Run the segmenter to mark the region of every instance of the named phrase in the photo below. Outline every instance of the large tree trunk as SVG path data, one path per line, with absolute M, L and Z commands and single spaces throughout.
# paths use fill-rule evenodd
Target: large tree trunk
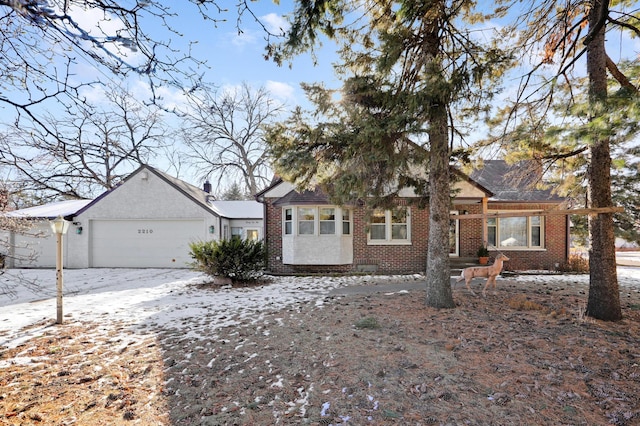
M 597 319 L 616 321 L 622 318 L 616 267 L 615 250 L 615 240 L 612 213 L 590 216 L 589 223 L 590 241 L 591 245 L 589 258 L 590 274 L 590 287 L 586 314 Z M 605 25 L 599 24 L 606 15 L 608 0 L 594 0 L 589 15 L 589 28 L 594 34 L 587 40 L 587 70 L 589 78 L 589 100 L 592 112 L 592 120 L 599 119 L 599 115 L 607 112 L 604 106 L 607 96 L 607 85 L 605 39 Z M 612 207 L 610 170 L 611 164 L 609 140 L 605 137 L 601 137 L 591 145 L 591 158 L 588 170 L 590 207 Z
M 426 304 L 431 307 L 440 308 L 451 308 L 455 307 L 452 295 L 450 276 L 449 247 L 450 205 L 449 147 L 447 135 L 447 127 L 448 121 L 446 108 L 443 103 L 432 106 L 429 136 L 430 144 L 430 160 L 429 183 L 430 188 L 429 209 L 429 226 L 428 251 L 426 277 L 427 281 Z
M 429 162 L 429 228 L 426 278 L 427 282 L 426 301 L 427 306 L 438 308 L 451 308 L 455 307 L 452 295 L 450 273 L 449 245 L 450 209 L 450 181 L 449 164 L 450 156 L 448 138 L 448 120 L 447 107 L 450 97 L 446 84 L 440 84 L 445 78 L 442 69 L 442 59 L 440 55 L 442 47 L 440 21 L 437 17 L 444 17 L 446 8 L 442 0 L 431 3 L 430 8 L 431 20 L 425 23 L 424 32 L 425 75 L 434 86 L 429 87 L 431 98 L 428 120 L 429 128 L 428 132 L 430 149 Z

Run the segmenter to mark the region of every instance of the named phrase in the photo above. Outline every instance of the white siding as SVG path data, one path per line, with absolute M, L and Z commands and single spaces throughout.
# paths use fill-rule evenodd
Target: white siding
M 192 260 L 188 255 L 188 243 L 193 241 L 215 239 L 219 238 L 219 217 L 152 172 L 148 172 L 144 170 L 132 176 L 119 187 L 107 194 L 73 220 L 79 225 L 72 226 L 69 233 L 79 226 L 83 228 L 82 234 L 74 234 L 71 247 L 74 253 L 69 255 L 69 265 L 76 268 L 97 267 L 153 267 L 184 268 Z M 145 234 L 137 231 L 153 229 L 153 233 Z M 209 232 L 209 226 L 214 226 L 214 235 Z
M 23 234 L 6 233 L 3 236 L 3 245 L 9 249 L 8 257 L 6 260 L 7 267 L 18 268 L 55 268 L 56 264 L 56 237 L 52 232 L 48 221 L 36 221 L 27 233 Z M 67 253 L 68 242 L 66 234 L 63 239 L 63 260 L 66 265 L 68 262 Z
M 283 252 L 283 264 L 306 265 L 341 265 L 353 263 L 353 239 L 349 236 L 288 236 L 283 238 L 282 244 Z

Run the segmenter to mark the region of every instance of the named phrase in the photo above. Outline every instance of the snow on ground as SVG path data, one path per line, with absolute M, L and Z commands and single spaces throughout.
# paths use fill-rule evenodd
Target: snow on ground
M 219 328 L 247 321 L 254 322 L 259 319 L 259 312 L 280 310 L 296 303 L 311 301 L 320 305 L 331 289 L 351 285 L 364 285 L 373 280 L 371 276 L 325 277 L 274 277 L 269 285 L 243 288 L 222 288 L 214 291 L 201 289 L 197 285 L 211 281 L 208 277 L 198 272 L 181 269 L 64 269 L 65 294 L 63 300 L 65 322 L 79 321 L 104 323 L 109 322 L 120 322 L 136 327 L 184 328 L 185 337 L 202 338 L 198 334 L 206 324 L 208 334 L 212 327 Z M 0 293 L 0 347 L 14 347 L 38 334 L 56 318 L 56 270 L 7 270 L 0 278 L 0 286 L 14 290 L 12 297 Z M 34 281 L 44 289 L 34 294 L 19 284 L 21 280 Z M 376 282 L 398 279 L 396 276 L 374 277 Z
M 263 312 L 273 312 L 302 303 L 314 303 L 321 305 L 331 290 L 342 287 L 355 286 L 407 281 L 396 276 L 286 277 L 272 277 L 270 285 L 242 288 L 224 288 L 213 291 L 196 286 L 210 281 L 208 277 L 200 273 L 182 269 L 78 269 L 64 271 L 65 295 L 63 304 L 65 321 L 72 322 L 121 323 L 140 329 L 149 327 L 182 330 L 185 338 L 207 338 L 217 329 L 241 323 L 258 324 Z M 0 293 L 0 347 L 15 347 L 49 327 L 56 316 L 55 281 L 55 270 L 6 270 L 0 277 L 0 287 L 14 289 L 13 297 Z M 588 275 L 522 275 L 511 279 L 517 281 L 534 281 L 542 283 L 564 285 L 575 283 L 588 283 Z M 618 266 L 618 276 L 621 293 L 640 290 L 640 266 Z M 28 292 L 20 283 L 21 278 L 34 281 L 44 289 L 37 293 Z M 637 253 L 626 255 L 633 261 L 640 259 Z M 422 280 L 420 276 L 411 276 L 410 281 Z

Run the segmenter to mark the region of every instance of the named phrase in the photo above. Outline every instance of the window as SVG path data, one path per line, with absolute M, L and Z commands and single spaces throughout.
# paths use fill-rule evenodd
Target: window
M 351 210 L 346 209 L 342 209 L 342 235 L 350 235 L 351 233 Z
M 285 209 L 284 210 L 284 234 L 289 235 L 293 234 L 293 209 L 291 208 L 287 208 Z
M 298 207 L 298 235 L 315 235 L 315 208 L 303 207 Z
M 319 229 L 321 235 L 335 235 L 336 231 L 335 214 L 335 208 L 329 208 L 323 207 L 319 209 Z
M 247 229 L 246 234 L 246 239 L 252 241 L 257 241 L 259 238 L 259 234 L 257 229 Z
M 488 227 L 488 245 L 497 247 L 510 248 L 542 248 L 543 244 L 543 220 L 541 216 L 531 216 L 527 217 L 518 217 L 490 218 L 487 223 Z
M 409 212 L 409 208 L 401 207 L 396 209 L 384 211 L 380 210 L 375 211 L 370 218 L 369 229 L 369 241 L 372 243 L 406 242 L 410 241 Z
M 241 227 L 231 227 L 231 237 L 234 238 L 242 238 L 242 234 L 243 228 Z
M 372 214 L 370 221 L 370 240 L 386 240 L 386 230 L 387 226 L 386 221 L 386 211 L 377 211 Z
M 406 208 L 399 208 L 395 209 L 391 212 L 392 226 L 392 240 L 406 240 L 408 235 L 407 232 L 407 212 Z
M 351 235 L 352 229 L 352 215 L 351 210 L 333 206 L 303 206 L 298 207 L 286 207 L 282 209 L 283 231 L 283 235 L 323 236 L 340 235 Z

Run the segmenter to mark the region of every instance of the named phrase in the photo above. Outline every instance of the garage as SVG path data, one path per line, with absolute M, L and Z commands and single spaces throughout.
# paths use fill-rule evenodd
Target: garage
M 158 268 L 183 268 L 192 260 L 189 254 L 189 243 L 200 240 L 205 233 L 205 224 L 203 219 L 144 219 L 140 220 L 91 220 L 90 225 L 91 242 L 90 247 L 91 267 L 128 267 L 137 268 L 141 267 Z

